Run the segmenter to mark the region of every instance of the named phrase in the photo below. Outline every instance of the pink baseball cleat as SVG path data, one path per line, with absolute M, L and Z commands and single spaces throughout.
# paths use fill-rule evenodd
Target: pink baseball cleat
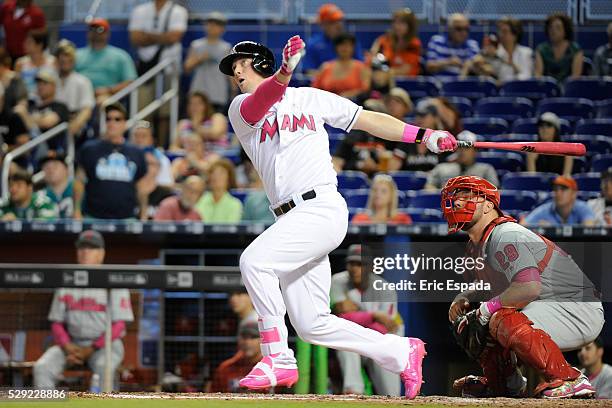
M 297 382 L 299 376 L 297 368 L 291 369 L 281 368 L 275 367 L 274 361 L 272 356 L 265 356 L 261 361 L 254 366 L 247 376 L 240 380 L 239 385 L 252 390 L 271 388 L 271 387 L 280 386 L 290 387 Z
M 584 374 L 581 374 L 577 379 L 570 381 L 565 381 L 559 387 L 544 390 L 541 394 L 542 398 L 549 399 L 576 398 L 591 398 L 595 395 L 596 391 Z
M 409 359 L 405 369 L 400 375 L 400 377 L 404 384 L 406 396 L 407 399 L 414 399 L 419 394 L 422 382 L 422 362 L 425 355 L 427 354 L 425 350 L 425 343 L 421 340 L 417 338 L 408 338 L 409 346 Z

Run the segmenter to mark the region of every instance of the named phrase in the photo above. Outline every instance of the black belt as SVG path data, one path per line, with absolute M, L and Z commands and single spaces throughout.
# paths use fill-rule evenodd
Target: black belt
M 274 214 L 278 217 L 288 212 L 296 206 L 296 205 L 293 199 L 273 209 Z M 304 201 L 308 200 L 313 199 L 316 197 L 316 193 L 314 189 L 305 193 L 301 196 Z

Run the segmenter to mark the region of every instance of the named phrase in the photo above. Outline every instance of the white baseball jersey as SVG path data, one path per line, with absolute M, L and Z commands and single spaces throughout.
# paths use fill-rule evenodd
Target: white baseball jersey
M 54 322 L 64 322 L 69 335 L 75 340 L 95 340 L 104 333 L 106 325 L 107 293 L 105 289 L 97 289 L 61 288 L 55 291 L 48 319 Z M 129 322 L 134 319 L 131 304 L 129 290 L 125 289 L 111 289 L 111 313 L 112 321 L 124 321 Z
M 281 100 L 275 103 L 261 121 L 253 126 L 244 121 L 240 112 L 240 105 L 249 94 L 242 94 L 233 99 L 229 109 L 229 118 L 233 128 L 245 151 L 260 175 L 269 200 L 274 206 L 287 200 L 294 194 L 306 192 L 316 186 L 331 184 L 337 185 L 336 173 L 333 168 L 329 148 L 329 138 L 324 124 L 349 132 L 357 120 L 362 108 L 346 98 L 314 88 L 287 88 Z

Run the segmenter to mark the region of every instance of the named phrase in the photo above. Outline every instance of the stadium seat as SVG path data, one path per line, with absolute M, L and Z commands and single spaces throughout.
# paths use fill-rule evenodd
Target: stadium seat
M 591 199 L 598 198 L 602 195 L 600 191 L 579 191 L 577 197 L 578 195 L 578 199 L 585 201 L 587 201 Z
M 223 151 L 218 151 L 219 154 L 228 159 L 235 165 L 239 165 L 241 161 L 241 149 L 239 148 L 228 148 L 226 149 L 221 150 Z
M 564 97 L 585 98 L 594 101 L 602 100 L 612 96 L 612 79 L 608 79 L 595 77 L 582 77 L 578 78 L 570 78 L 565 82 L 564 89 Z
M 600 173 L 596 173 L 590 172 L 592 173 L 585 173 L 573 175 L 574 178 L 578 185 L 579 190 L 582 191 L 601 192 L 601 178 Z
M 471 118 L 467 118 L 463 120 L 464 129 L 468 130 L 478 135 L 483 136 L 491 136 L 503 134 L 508 132 L 508 123 L 506 120 L 497 118 L 478 118 L 475 117 Z
M 498 169 L 507 170 L 513 172 L 521 171 L 524 166 L 523 156 L 520 154 L 512 152 L 493 152 L 483 151 L 478 153 L 477 160 L 479 162 L 491 164 L 496 170 Z
M 364 208 L 366 207 L 369 195 L 369 189 L 357 189 L 355 190 L 349 190 L 345 191 L 343 195 L 347 203 L 347 207 L 353 207 Z
M 573 122 L 578 120 L 591 118 L 594 114 L 594 103 L 590 100 L 583 98 L 572 98 L 560 97 L 558 98 L 548 98 L 540 101 L 538 107 L 538 115 L 544 112 L 550 111 L 558 115 L 558 116 Z
M 531 117 L 533 109 L 533 104 L 529 99 L 520 97 L 490 97 L 479 100 L 475 109 L 475 115 L 481 117 L 496 117 L 504 119 L 510 122 L 522 117 Z
M 612 137 L 612 119 L 583 119 L 576 123 L 575 133 L 577 134 L 598 135 L 602 135 Z
M 345 133 L 331 132 L 333 133 L 329 133 L 329 149 L 331 154 L 333 155 L 336 151 L 338 147 L 346 135 Z
M 368 178 L 366 174 L 360 171 L 341 171 L 337 176 L 339 189 L 354 189 L 369 188 L 369 183 Z
M 572 174 L 576 174 L 581 173 L 588 171 L 588 162 L 586 157 L 573 157 L 572 164 Z
M 247 196 L 252 190 L 253 189 L 234 189 L 230 190 L 230 194 L 236 198 L 237 198 L 244 204 L 245 201 Z
M 502 190 L 546 191 L 550 190 L 552 181 L 558 174 L 552 173 L 546 173 L 542 172 L 538 173 L 524 172 L 518 172 L 516 173 L 509 173 L 504 176 L 501 182 Z
M 460 113 L 462 118 L 470 117 L 473 113 L 473 107 L 472 103 L 469 98 L 461 97 L 447 97 L 448 100 L 458 109 Z
M 412 219 L 413 223 L 442 223 L 446 222 L 442 215 L 442 211 L 438 209 L 422 208 L 403 208 L 398 210 L 409 215 Z
M 420 76 L 412 78 L 395 78 L 396 86 L 401 88 L 407 91 L 413 100 L 417 100 L 425 97 L 432 96 L 430 97 L 438 96 L 440 87 L 439 83 L 434 77 Z
M 512 133 L 527 134 L 538 135 L 538 125 L 537 127 L 538 117 L 534 118 L 527 118 L 517 119 L 513 124 L 512 129 Z M 560 135 L 572 133 L 572 128 L 570 122 L 565 119 L 560 119 Z
M 398 189 L 401 191 L 409 191 L 420 190 L 424 187 L 427 180 L 427 172 L 411 171 L 397 171 L 397 172 L 388 173 L 393 179 L 397 185 Z
M 497 95 L 497 87 L 494 80 L 486 78 L 468 78 L 464 79 L 452 79 L 445 82 L 442 85 L 441 95 L 448 96 L 464 97 L 476 100 L 481 98 L 493 96 Z
M 531 211 L 535 207 L 538 202 L 538 196 L 536 192 L 519 190 L 503 190 L 500 192 L 501 198 L 501 209 L 504 211 Z
M 435 192 L 425 191 L 417 191 L 410 201 L 410 208 L 415 209 L 423 209 L 427 208 L 432 209 L 440 209 L 441 205 L 441 200 L 439 192 Z
M 602 172 L 607 170 L 612 167 L 612 154 L 599 154 L 601 155 L 596 155 L 592 158 L 591 167 L 591 172 Z
M 510 97 L 525 97 L 534 100 L 560 96 L 560 90 L 555 79 L 550 77 L 544 77 L 539 79 L 517 80 L 509 81 L 503 84 L 500 89 L 500 95 Z
M 488 139 L 493 142 L 514 142 L 535 141 L 539 140 L 537 134 L 533 133 L 528 134 L 520 133 L 510 133 L 512 134 L 500 135 L 492 136 Z
M 599 135 L 583 134 L 577 135 L 567 135 L 562 138 L 563 141 L 569 142 L 582 143 L 586 146 L 587 156 L 593 156 L 597 154 L 603 154 L 612 153 L 612 137 L 603 136 Z
M 597 111 L 597 117 L 600 118 L 612 118 L 612 99 L 605 99 L 607 100 L 603 100 L 596 103 Z

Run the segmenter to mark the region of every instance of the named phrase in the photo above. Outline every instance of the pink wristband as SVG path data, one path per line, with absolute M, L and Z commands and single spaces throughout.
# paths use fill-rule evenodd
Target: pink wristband
M 408 124 L 405 124 L 404 130 L 403 132 L 402 141 L 406 143 L 421 143 L 424 137 L 429 136 L 433 131 L 432 129 L 424 128 L 420 128 L 420 127 Z
M 495 313 L 497 311 L 502 308 L 501 300 L 499 296 L 496 296 L 485 303 L 487 309 L 491 315 Z

